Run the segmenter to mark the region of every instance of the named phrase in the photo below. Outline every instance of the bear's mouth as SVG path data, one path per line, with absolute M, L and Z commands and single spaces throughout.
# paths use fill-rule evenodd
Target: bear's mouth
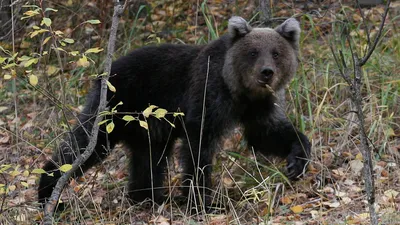
M 258 79 L 257 78 L 257 83 L 261 85 L 259 86 L 266 87 L 267 84 L 268 86 L 270 82 L 266 80 Z

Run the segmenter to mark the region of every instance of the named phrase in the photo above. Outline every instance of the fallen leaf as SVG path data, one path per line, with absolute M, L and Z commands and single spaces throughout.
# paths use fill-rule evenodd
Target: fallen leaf
M 301 205 L 297 205 L 295 206 L 294 206 L 290 208 L 293 212 L 297 214 L 303 212 L 304 209 L 303 208 Z
M 363 164 L 361 160 L 355 159 L 356 160 L 351 160 L 349 163 L 351 170 L 355 175 L 359 175 L 363 168 Z
M 284 204 L 291 204 L 292 202 L 292 201 L 289 197 L 285 196 L 281 198 L 281 202 Z
M 399 192 L 396 191 L 392 189 L 388 189 L 390 190 L 386 190 L 384 193 L 384 195 L 391 199 L 392 199 L 396 198 L 399 193 Z

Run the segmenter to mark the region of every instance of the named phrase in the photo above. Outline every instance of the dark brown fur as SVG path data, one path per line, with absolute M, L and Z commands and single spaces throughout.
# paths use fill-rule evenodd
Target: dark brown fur
M 131 149 L 129 193 L 132 200 L 137 202 L 151 197 L 154 190 L 155 201 L 162 202 L 164 195 L 162 187 L 165 172 L 166 160 L 176 139 L 180 138 L 184 142 L 180 151 L 181 162 L 184 168 L 183 195 L 187 196 L 191 185 L 199 186 L 205 204 L 210 205 L 212 159 L 222 136 L 236 125 L 244 126 L 244 134 L 250 145 L 263 154 L 272 154 L 287 158 L 288 166 L 288 177 L 294 178 L 303 172 L 310 150 L 310 144 L 306 136 L 296 130 L 277 105 L 282 102 L 281 97 L 285 86 L 295 74 L 297 67 L 298 42 L 300 30 L 298 22 L 293 19 L 289 19 L 275 29 L 250 27 L 246 21 L 238 16 L 229 20 L 229 33 L 205 46 L 173 45 L 165 45 L 141 48 L 118 60 L 113 63 L 110 82 L 116 87 L 117 93 L 108 92 L 109 107 L 113 107 L 121 100 L 124 104 L 118 107 L 118 112 L 138 112 L 143 110 L 150 104 L 157 105 L 170 111 L 182 110 L 185 114 L 183 123 L 177 122 L 174 129 L 166 121 L 148 118 L 151 146 L 150 150 L 147 131 L 134 122 L 127 124 L 121 119 L 123 115 L 112 117 L 116 127 L 112 133 L 106 134 L 102 125 L 95 152 L 83 166 L 82 172 L 103 160 L 116 143 L 123 142 Z M 77 126 L 50 161 L 43 167 L 47 172 L 54 171 L 54 177 L 43 174 L 40 181 L 39 192 L 39 201 L 45 203 L 61 174 L 57 169 L 60 165 L 73 162 L 78 151 L 83 151 L 88 143 L 88 133 L 90 133 L 99 102 L 100 84 L 98 80 L 87 98 L 86 107 L 78 117 L 83 126 Z M 153 186 L 149 173 L 153 173 Z

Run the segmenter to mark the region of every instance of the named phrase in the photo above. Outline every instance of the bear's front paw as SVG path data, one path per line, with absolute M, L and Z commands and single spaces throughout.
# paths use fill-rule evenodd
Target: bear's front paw
M 306 171 L 306 165 L 307 165 L 310 154 L 311 145 L 309 141 L 305 138 L 303 138 L 302 144 L 301 142 L 297 142 L 292 145 L 292 148 L 290 153 L 287 158 L 287 177 L 292 180 L 296 179 L 302 174 Z

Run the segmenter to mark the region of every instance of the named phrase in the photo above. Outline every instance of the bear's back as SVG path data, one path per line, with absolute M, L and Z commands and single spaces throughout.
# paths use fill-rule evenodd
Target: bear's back
M 164 44 L 159 46 L 148 46 L 137 49 L 113 62 L 110 80 L 111 84 L 119 88 L 110 99 L 112 101 L 109 105 L 117 104 L 120 100 L 124 103 L 123 107 L 130 111 L 135 110 L 139 111 L 143 110 L 150 104 L 157 105 L 161 107 L 165 107 L 169 110 L 175 110 L 179 107 L 187 87 L 190 81 L 190 68 L 192 63 L 197 57 L 203 47 L 199 46 L 178 44 Z

